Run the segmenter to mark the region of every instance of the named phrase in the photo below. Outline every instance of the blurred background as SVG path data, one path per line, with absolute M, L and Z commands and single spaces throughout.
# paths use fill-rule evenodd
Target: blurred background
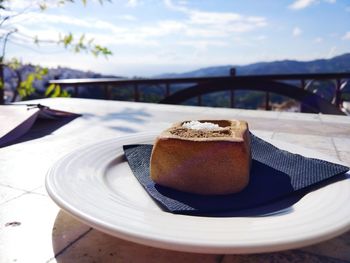
M 350 73 L 350 23 L 350 2 L 343 0 L 333 0 L 233 1 L 219 0 L 215 1 L 159 0 L 74 0 L 0 0 L 1 87 L 4 103 L 43 97 L 72 96 L 91 98 L 104 98 L 105 92 L 91 84 L 80 89 L 79 95 L 74 93 L 74 89 L 50 83 L 51 80 L 87 78 L 140 79 L 165 78 L 188 78 L 229 76 L 232 68 L 237 76 L 293 74 Z M 230 94 L 225 91 L 209 93 L 201 99 L 201 105 L 255 109 L 266 109 L 266 92 L 258 91 L 236 90 L 232 106 Z M 339 101 L 344 109 L 350 100 L 348 79 L 309 79 L 302 87 L 331 103 L 335 101 L 335 89 L 341 89 Z M 269 110 L 300 111 L 300 102 L 272 92 L 269 96 Z M 159 102 L 165 92 L 151 85 L 141 85 L 138 101 Z M 131 86 L 110 90 L 109 99 L 135 100 Z M 171 93 L 183 89 L 185 85 L 170 85 Z M 297 80 L 283 80 L 288 84 L 299 85 Z M 189 100 L 184 104 L 196 104 L 198 100 Z

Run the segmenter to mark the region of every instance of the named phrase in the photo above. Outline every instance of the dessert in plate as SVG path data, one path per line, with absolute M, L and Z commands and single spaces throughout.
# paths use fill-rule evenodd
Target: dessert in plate
M 157 184 L 190 193 L 212 195 L 218 195 L 236 193 L 241 191 L 248 185 L 251 163 L 251 144 L 250 135 L 247 122 L 236 120 L 203 120 L 199 121 L 187 121 L 176 123 L 171 127 L 160 134 L 156 139 L 152 152 L 150 164 L 150 171 L 151 179 Z

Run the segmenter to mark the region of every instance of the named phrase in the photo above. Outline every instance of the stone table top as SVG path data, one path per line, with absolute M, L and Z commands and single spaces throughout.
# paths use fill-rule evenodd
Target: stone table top
M 243 119 L 248 121 L 251 130 L 263 138 L 275 139 L 309 148 L 335 158 L 350 166 L 350 117 L 286 112 L 275 112 L 220 108 L 167 105 L 114 101 L 64 98 L 30 101 L 30 103 L 39 103 L 53 108 L 82 114 L 82 116 L 53 129 L 47 129 L 47 122 L 38 120 L 27 134 L 11 145 L 0 148 L 0 262 L 172 262 L 220 262 L 224 263 L 235 262 L 350 262 L 350 232 L 344 233 L 336 238 L 306 247 L 291 250 L 260 254 L 238 255 L 204 254 L 167 250 L 138 244 L 105 234 L 83 223 L 58 207 L 47 194 L 44 184 L 46 173 L 57 160 L 81 146 L 133 133 L 167 129 L 171 123 L 185 120 L 208 119 Z

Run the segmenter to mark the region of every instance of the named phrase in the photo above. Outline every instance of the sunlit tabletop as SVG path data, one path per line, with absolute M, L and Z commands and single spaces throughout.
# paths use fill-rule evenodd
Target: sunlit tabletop
M 350 262 L 350 231 L 332 239 L 310 246 L 292 250 L 261 254 L 239 255 L 200 254 L 161 249 L 137 244 L 105 234 L 81 222 L 59 208 L 48 195 L 44 186 L 46 173 L 59 159 L 82 146 L 139 132 L 163 130 L 175 121 L 203 119 L 246 119 L 249 123 L 250 129 L 263 138 L 278 140 L 309 148 L 330 156 L 350 165 L 350 117 L 315 114 L 306 114 L 286 112 L 273 112 L 249 110 L 167 105 L 113 101 L 81 99 L 58 98 L 33 101 L 53 108 L 82 114 L 82 116 L 45 133 L 45 124 L 38 124 L 19 142 L 0 149 L 0 262 L 217 262 Z

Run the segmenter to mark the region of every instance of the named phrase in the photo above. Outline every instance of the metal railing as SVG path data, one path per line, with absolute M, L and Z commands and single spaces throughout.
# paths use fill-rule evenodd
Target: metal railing
M 231 76 L 213 77 L 177 78 L 128 79 L 114 78 L 82 79 L 67 79 L 51 80 L 48 84 L 57 84 L 64 88 L 73 88 L 73 97 L 79 97 L 80 90 L 87 86 L 92 86 L 104 89 L 104 99 L 112 99 L 112 90 L 124 87 L 133 88 L 133 101 L 140 101 L 140 89 L 145 86 L 163 89 L 163 98 L 158 101 L 162 103 L 178 104 L 193 97 L 197 97 L 197 104 L 201 106 L 202 100 L 202 95 L 209 93 L 226 90 L 230 91 L 230 106 L 235 108 L 235 90 L 252 90 L 265 92 L 265 110 L 270 109 L 270 94 L 271 92 L 289 97 L 297 100 L 309 108 L 314 112 L 320 112 L 334 114 L 344 114 L 341 109 L 342 101 L 342 92 L 347 83 L 350 78 L 350 73 L 322 73 L 318 74 L 287 74 L 237 76 L 232 73 Z M 330 80 L 335 84 L 334 93 L 330 102 L 308 90 L 312 82 Z M 184 89 L 171 92 L 172 87 L 178 85 L 187 85 Z

